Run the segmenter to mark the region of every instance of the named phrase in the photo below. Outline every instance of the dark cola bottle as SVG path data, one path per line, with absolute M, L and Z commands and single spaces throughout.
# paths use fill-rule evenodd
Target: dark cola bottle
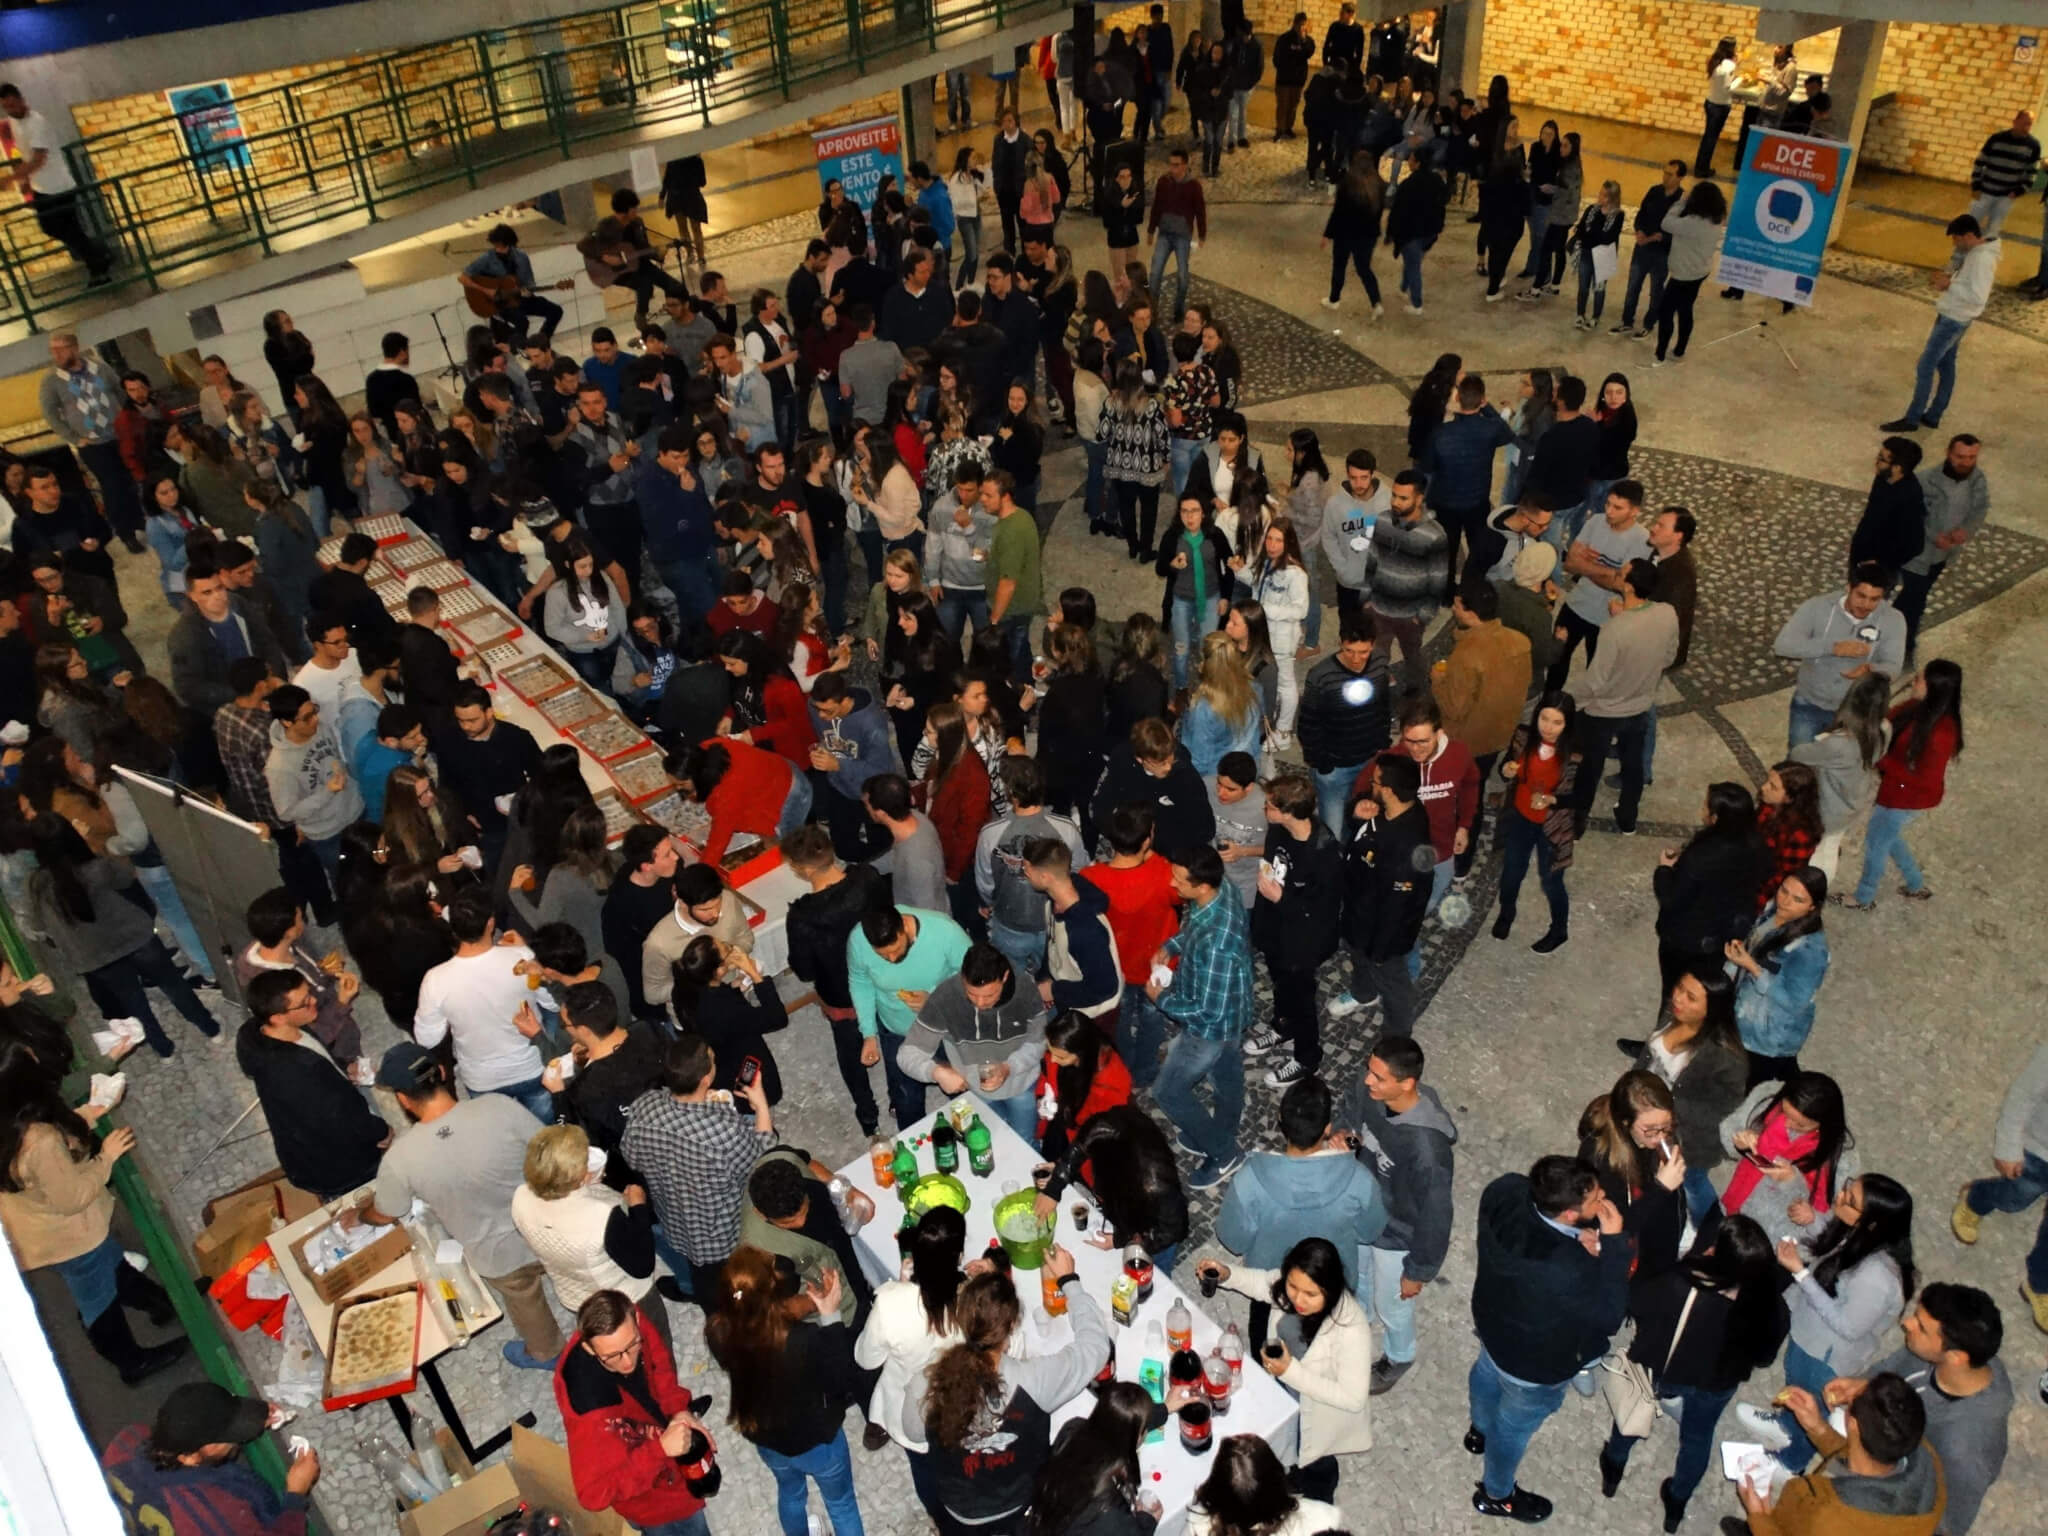
M 722 1471 L 718 1464 L 715 1451 L 706 1437 L 700 1431 L 693 1431 L 689 1442 L 679 1459 L 687 1488 L 701 1500 L 708 1501 L 718 1492 L 722 1482 Z

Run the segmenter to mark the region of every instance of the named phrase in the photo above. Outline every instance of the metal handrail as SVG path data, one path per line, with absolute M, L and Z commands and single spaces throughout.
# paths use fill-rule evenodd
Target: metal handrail
M 708 0 L 692 0 L 693 18 L 681 24 L 623 6 L 456 39 L 347 66 L 235 102 L 245 135 L 234 145 L 195 153 L 177 115 L 67 145 L 88 227 L 114 252 L 116 278 L 163 291 L 198 266 L 327 226 L 356 227 L 394 217 L 398 203 L 443 186 L 479 187 L 483 172 L 542 154 L 572 159 L 578 146 L 641 128 L 705 126 L 752 103 L 794 99 L 809 83 L 903 54 L 937 52 L 955 33 L 1063 10 L 1059 0 L 845 0 L 843 10 L 796 24 L 777 0 L 755 0 L 718 13 Z M 82 294 L 86 277 L 23 209 L 0 217 L 0 324 L 25 323 L 31 331 Z M 600 22 L 608 36 L 493 63 L 490 55 L 501 36 L 526 43 L 577 34 Z M 92 157 L 139 143 L 164 145 L 161 158 L 102 178 L 92 175 Z M 429 82 L 405 86 L 407 70 L 459 53 L 475 67 Z M 340 104 L 337 92 L 359 92 L 367 76 L 374 97 Z

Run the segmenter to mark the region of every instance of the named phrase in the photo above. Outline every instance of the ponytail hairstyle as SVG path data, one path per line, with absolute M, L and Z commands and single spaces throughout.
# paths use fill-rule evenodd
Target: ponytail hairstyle
M 962 1450 L 978 1419 L 1002 1406 L 990 1402 L 999 1385 L 1000 1373 L 996 1362 L 1021 1320 L 1021 1305 L 1009 1272 L 997 1270 L 974 1276 L 959 1287 L 954 1306 L 954 1320 L 964 1338 L 945 1350 L 928 1366 L 924 1416 L 931 1443 Z

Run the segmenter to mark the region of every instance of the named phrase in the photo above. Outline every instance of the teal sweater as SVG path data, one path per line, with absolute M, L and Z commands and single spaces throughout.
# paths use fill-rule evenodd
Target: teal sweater
M 849 936 L 847 950 L 849 990 L 861 1035 L 875 1037 L 878 1022 L 897 1038 L 908 1034 L 917 1014 L 896 995 L 900 991 L 928 993 L 959 971 L 969 945 L 966 934 L 949 916 L 934 911 L 907 907 L 899 909 L 905 918 L 915 923 L 917 931 L 902 959 L 893 963 L 878 955 L 857 926 Z

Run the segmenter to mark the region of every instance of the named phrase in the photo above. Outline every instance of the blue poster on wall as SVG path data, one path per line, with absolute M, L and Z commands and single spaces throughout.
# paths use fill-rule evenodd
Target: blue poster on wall
M 1751 130 L 1733 197 L 1718 266 L 1718 281 L 1793 304 L 1810 305 L 1841 193 L 1847 182 L 1854 151 L 1845 143 L 1770 130 Z
M 245 168 L 251 163 L 244 132 L 229 83 L 222 81 L 167 90 L 167 101 L 179 120 L 188 150 L 199 170 L 212 171 Z
M 897 188 L 903 187 L 904 170 L 897 119 L 892 117 L 869 120 L 812 134 L 821 187 L 840 180 L 848 199 L 871 211 L 883 174 L 893 175 Z

